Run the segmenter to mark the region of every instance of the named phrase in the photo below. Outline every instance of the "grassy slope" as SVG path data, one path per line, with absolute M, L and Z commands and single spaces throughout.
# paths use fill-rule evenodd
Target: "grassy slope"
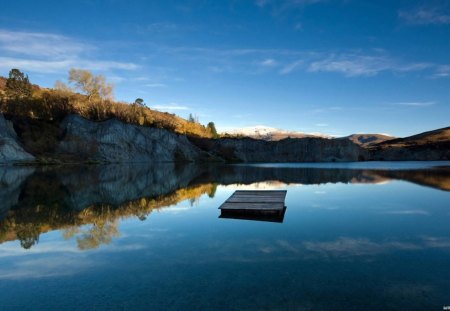
M 429 131 L 415 135 L 403 138 L 399 138 L 379 143 L 374 146 L 376 147 L 386 148 L 389 147 L 403 147 L 420 146 L 424 146 L 428 145 L 435 144 L 449 143 L 450 139 L 450 126 L 445 128 L 437 129 L 438 130 Z

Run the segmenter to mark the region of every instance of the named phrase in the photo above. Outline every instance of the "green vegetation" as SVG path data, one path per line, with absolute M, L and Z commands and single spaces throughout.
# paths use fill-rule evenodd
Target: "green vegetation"
M 46 122 L 58 127 L 60 121 L 69 114 L 76 114 L 93 121 L 98 121 L 115 118 L 127 123 L 150 127 L 163 128 L 185 135 L 210 138 L 216 136 L 217 132 L 210 127 L 206 127 L 198 122 L 198 119 L 190 115 L 190 120 L 186 120 L 173 114 L 152 110 L 145 105 L 143 99 L 137 98 L 133 104 L 113 100 L 113 85 L 106 82 L 106 78 L 100 75 L 95 75 L 88 70 L 74 69 L 69 70 L 68 84 L 56 80 L 54 88 L 41 88 L 30 83 L 28 76 L 17 69 L 11 69 L 8 79 L 0 77 L 0 112 L 15 122 L 19 120 Z

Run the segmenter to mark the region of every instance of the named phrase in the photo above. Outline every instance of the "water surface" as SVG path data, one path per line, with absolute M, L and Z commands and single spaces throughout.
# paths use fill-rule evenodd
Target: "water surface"
M 0 295 L 3 310 L 222 310 L 440 310 L 450 303 L 450 173 L 448 161 L 436 163 L 440 169 L 429 163 L 385 163 L 307 165 L 277 164 L 217 166 L 175 165 L 133 166 L 120 165 L 52 168 L 1 168 L 0 177 Z M 220 205 L 237 189 L 285 189 L 287 208 L 283 223 L 218 218 Z

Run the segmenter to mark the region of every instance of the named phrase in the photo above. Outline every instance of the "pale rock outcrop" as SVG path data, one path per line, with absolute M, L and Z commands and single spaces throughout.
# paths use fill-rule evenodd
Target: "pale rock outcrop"
M 61 126 L 64 132 L 64 135 L 58 147 L 57 152 L 63 155 L 68 155 L 76 157 L 80 160 L 90 160 L 94 161 L 115 163 L 126 162 L 161 162 L 184 161 L 195 161 L 207 156 L 206 154 L 187 140 L 186 136 L 176 134 L 167 130 L 163 129 L 144 127 L 130 124 L 126 124 L 118 120 L 114 119 L 98 122 L 93 122 L 76 115 L 70 115 L 62 122 Z
M 3 163 L 26 162 L 31 162 L 35 160 L 34 156 L 25 151 L 19 141 L 16 133 L 13 127 L 12 122 L 6 120 L 2 114 L 0 114 L 0 164 Z

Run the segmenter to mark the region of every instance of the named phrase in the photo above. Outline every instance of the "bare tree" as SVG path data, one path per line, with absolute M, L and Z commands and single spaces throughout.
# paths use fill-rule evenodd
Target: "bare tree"
M 91 72 L 87 70 L 77 69 L 71 69 L 69 72 L 69 83 L 73 83 L 76 89 L 87 95 L 90 102 L 97 100 L 113 99 L 113 85 L 106 82 L 105 76 L 99 75 L 95 75 Z

